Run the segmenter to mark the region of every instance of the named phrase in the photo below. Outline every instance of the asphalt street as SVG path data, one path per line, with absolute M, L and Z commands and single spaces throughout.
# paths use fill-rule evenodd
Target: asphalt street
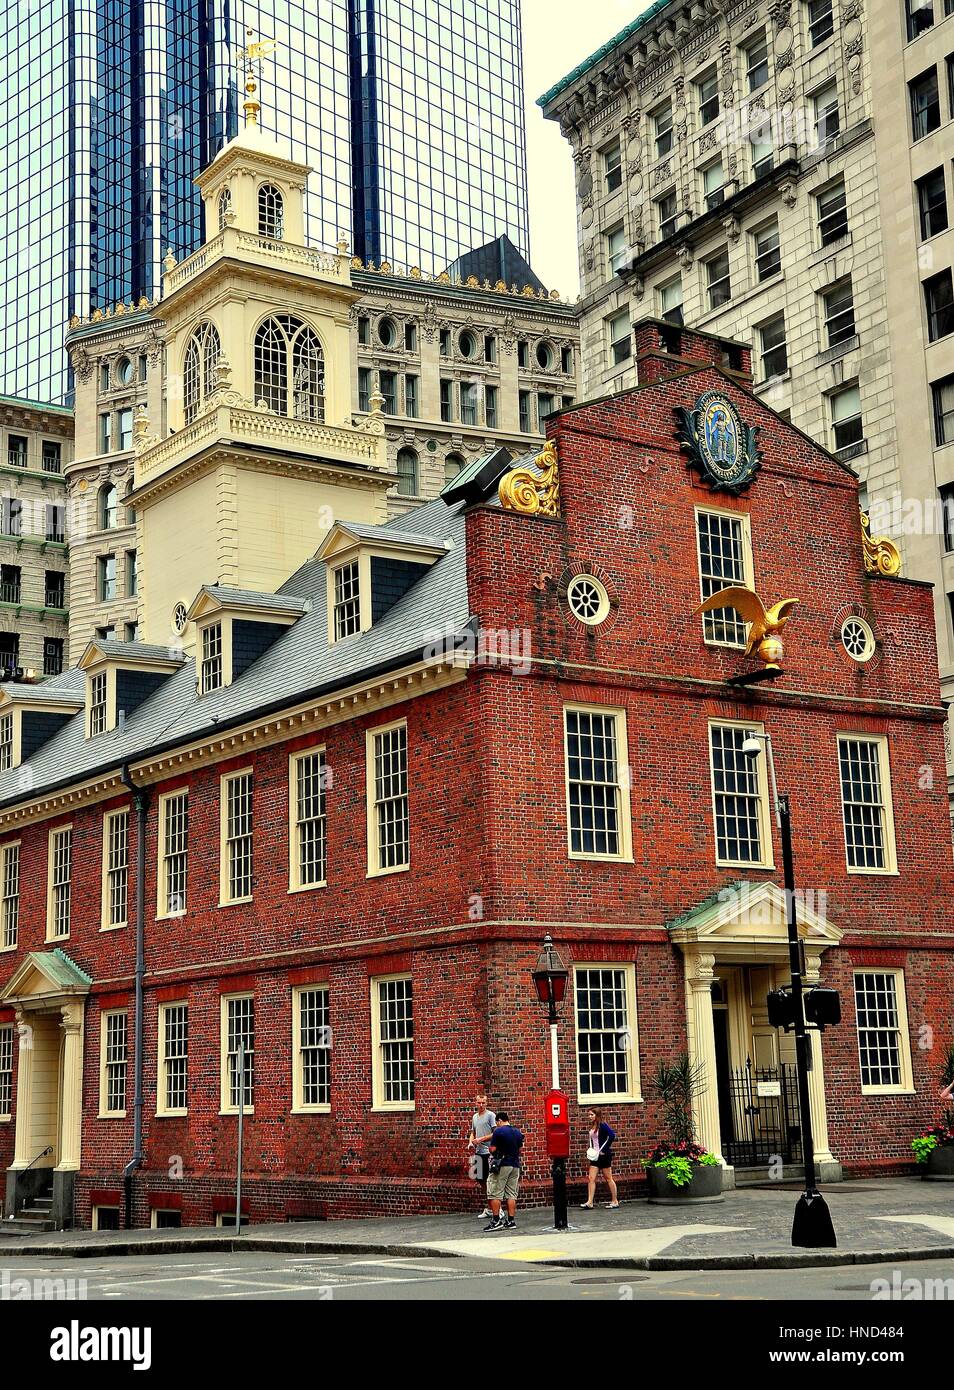
M 453 1258 L 323 1255 L 312 1257 L 250 1252 L 195 1254 L 92 1259 L 15 1260 L 0 1271 L 0 1280 L 29 1280 L 36 1297 L 55 1297 L 58 1285 L 46 1281 L 67 1281 L 67 1296 L 94 1301 L 346 1300 L 463 1301 L 563 1300 L 582 1301 L 764 1301 L 789 1300 L 873 1302 L 873 1280 L 934 1280 L 929 1297 L 954 1301 L 954 1269 L 950 1260 L 874 1265 L 788 1270 L 644 1272 L 627 1269 L 546 1268 L 515 1258 Z M 8 1283 L 6 1298 L 16 1297 L 16 1289 Z

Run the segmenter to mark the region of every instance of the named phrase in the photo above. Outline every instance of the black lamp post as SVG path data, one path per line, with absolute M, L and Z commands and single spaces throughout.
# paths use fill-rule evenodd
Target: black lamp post
M 560 1091 L 558 1051 L 558 1007 L 565 999 L 569 972 L 555 948 L 551 936 L 547 934 L 532 977 L 539 1002 L 547 1011 L 551 1044 L 551 1084 L 554 1091 Z M 566 1178 L 566 1157 L 551 1157 L 551 1169 L 553 1189 L 554 1227 L 557 1231 L 568 1229 Z
M 805 1188 L 796 1205 L 792 1233 L 792 1246 L 818 1248 L 836 1248 L 837 1242 L 827 1203 L 817 1189 L 808 1077 L 810 1066 L 810 1045 L 804 1009 L 802 952 L 797 930 L 793 857 L 789 800 L 787 796 L 780 797 L 777 788 L 771 739 L 768 734 L 750 733 L 743 745 L 742 752 L 751 758 L 759 755 L 763 741 L 765 745 L 781 842 L 791 983 L 792 1026 L 796 1045 L 796 1071 L 799 1100 L 801 1138 L 805 1175 Z

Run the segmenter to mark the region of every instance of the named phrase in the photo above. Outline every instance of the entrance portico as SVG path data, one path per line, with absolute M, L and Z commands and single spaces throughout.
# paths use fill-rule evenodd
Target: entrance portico
M 28 954 L 0 993 L 0 1002 L 15 1010 L 18 1051 L 14 1159 L 7 1171 L 6 1211 L 13 1215 L 31 1198 L 49 1191 L 53 1198 L 52 1217 L 58 1228 L 72 1223 L 74 1176 L 80 1168 L 85 997 L 92 980 L 59 949 Z
M 764 1158 L 758 1128 L 772 1111 L 772 1135 L 777 1131 L 783 1150 L 793 1116 L 786 1111 L 787 1077 L 794 1077 L 793 1037 L 768 1025 L 765 999 L 769 991 L 789 982 L 789 957 L 784 892 L 771 882 L 736 884 L 669 925 L 670 939 L 681 948 L 684 959 L 689 1057 L 701 1070 L 704 1086 L 693 1105 L 698 1141 L 719 1157 L 725 1168 L 726 1185 L 734 1185 L 733 1158 L 747 1151 Z M 821 1036 L 812 1030 L 809 1092 L 818 1179 L 833 1182 L 841 1177 L 841 1166 L 829 1149 Z M 818 982 L 822 952 L 840 942 L 842 935 L 811 902 L 796 902 L 796 918 L 805 958 L 805 982 L 808 987 Z M 753 1127 L 745 1136 L 729 1131 L 733 1114 L 744 1114 Z M 735 1112 L 729 1088 L 733 1075 L 748 1090 Z M 763 1114 L 755 1100 L 762 1092 L 771 1099 Z

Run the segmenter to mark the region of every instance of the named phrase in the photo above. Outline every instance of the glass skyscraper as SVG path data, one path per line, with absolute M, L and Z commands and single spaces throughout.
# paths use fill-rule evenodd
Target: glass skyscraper
M 201 240 L 201 202 L 191 181 L 239 127 L 243 77 L 237 58 L 248 31 L 279 44 L 260 77 L 261 124 L 312 166 L 307 203 L 307 239 L 328 247 L 345 235 L 363 260 L 434 270 L 504 233 L 528 253 L 519 0 L 0 0 L 0 248 L 0 393 L 56 403 L 69 390 L 62 337 L 70 315 L 157 294 L 166 248 L 184 258 Z

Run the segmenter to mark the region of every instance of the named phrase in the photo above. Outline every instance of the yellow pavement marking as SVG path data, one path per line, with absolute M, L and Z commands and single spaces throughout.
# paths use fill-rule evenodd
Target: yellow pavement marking
M 537 1261 L 564 1257 L 571 1253 L 567 1250 L 540 1250 L 530 1249 L 518 1251 L 505 1252 L 498 1249 L 493 1252 L 493 1257 L 516 1260 Z

